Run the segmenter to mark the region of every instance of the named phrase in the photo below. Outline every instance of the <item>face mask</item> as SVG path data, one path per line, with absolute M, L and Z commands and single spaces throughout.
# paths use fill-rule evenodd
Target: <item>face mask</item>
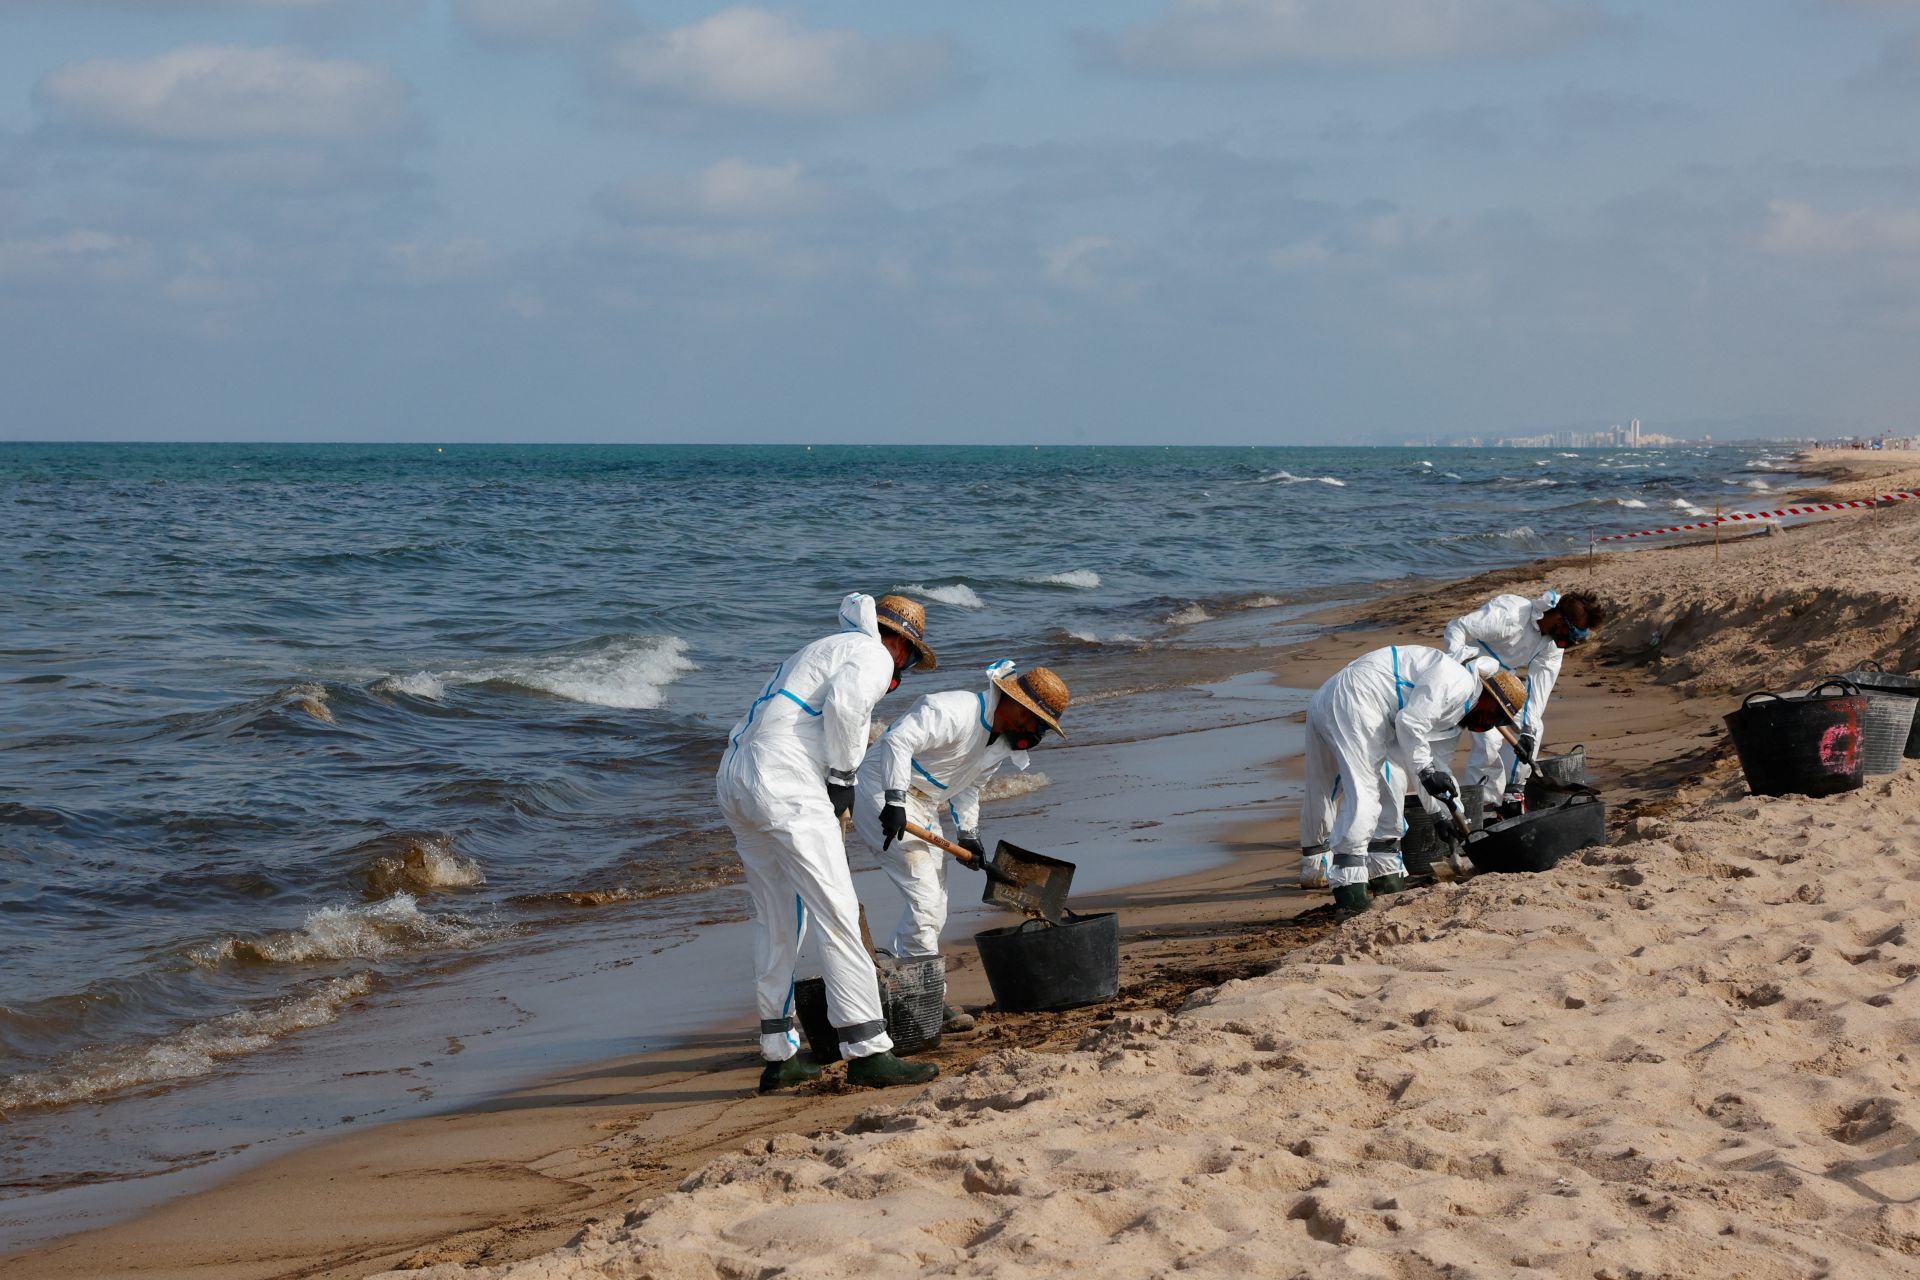
M 1571 648 L 1583 644 L 1589 639 L 1590 629 L 1578 627 L 1568 621 L 1566 622 L 1567 636 L 1566 647 Z
M 918 650 L 910 647 L 905 661 L 896 667 L 888 689 L 888 693 L 897 690 L 904 675 L 920 663 L 920 655 Z
M 1011 749 L 1019 751 L 1031 750 L 1039 744 L 1047 733 L 1046 725 L 1039 725 L 1029 732 L 1011 732 L 1006 736 Z

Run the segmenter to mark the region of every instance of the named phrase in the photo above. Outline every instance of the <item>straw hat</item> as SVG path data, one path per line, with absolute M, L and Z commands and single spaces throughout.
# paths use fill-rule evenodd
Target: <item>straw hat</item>
M 1522 680 L 1512 672 L 1502 670 L 1483 680 L 1483 688 L 1492 695 L 1496 705 L 1510 723 L 1497 726 L 1499 731 L 1511 745 L 1518 746 L 1518 735 L 1513 726 L 1517 724 L 1528 696 L 1528 691 Z
M 918 602 L 897 594 L 889 594 L 879 598 L 875 603 L 877 623 L 880 627 L 901 636 L 911 644 L 919 655 L 919 666 L 930 671 L 937 666 L 936 654 L 924 641 L 925 623 L 925 609 Z
M 1070 694 L 1064 682 L 1047 667 L 1035 667 L 1028 671 L 1010 676 L 993 676 L 992 681 L 1001 692 L 1032 712 L 1054 731 L 1066 736 L 1057 719 L 1063 714 L 1070 701 Z

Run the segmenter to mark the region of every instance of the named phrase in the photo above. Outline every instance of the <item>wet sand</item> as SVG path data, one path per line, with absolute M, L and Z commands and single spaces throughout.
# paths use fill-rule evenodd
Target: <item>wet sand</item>
M 1791 858 L 1769 843 L 1838 824 L 1891 856 L 1908 851 L 1911 779 L 1831 802 L 1742 800 L 1718 718 L 1746 688 L 1787 684 L 1870 655 L 1902 670 L 1920 612 L 1920 518 L 1899 510 L 1727 545 L 1573 560 L 1423 588 L 1323 618 L 1336 632 L 1273 657 L 1265 684 L 1307 690 L 1355 654 L 1385 641 L 1429 642 L 1444 620 L 1499 589 L 1592 584 L 1624 609 L 1601 643 L 1568 662 L 1551 714 L 1549 749 L 1584 742 L 1609 799 L 1615 844 L 1516 891 L 1503 876 L 1417 891 L 1336 929 L 1320 896 L 1294 890 L 1292 702 L 1231 694 L 1239 724 L 1151 742 L 1086 803 L 1111 806 L 1143 776 L 1234 776 L 1151 797 L 1174 820 L 1128 819 L 1126 839 L 1146 849 L 1212 838 L 1230 855 L 1222 866 L 1135 888 L 1076 897 L 1076 908 L 1123 911 L 1122 998 L 1068 1015 L 996 1016 L 935 1051 L 947 1078 L 916 1098 L 822 1085 L 791 1096 L 757 1098 L 748 1029 L 720 1028 L 680 1048 L 575 1070 L 476 1107 L 364 1131 L 270 1162 L 223 1186 L 7 1262 L 10 1276 L 358 1276 L 387 1267 L 509 1263 L 583 1240 L 538 1264 L 542 1276 L 724 1273 L 775 1220 L 814 1275 L 915 1273 L 964 1261 L 1042 1275 L 1100 1263 L 1112 1275 L 1182 1265 L 1252 1273 L 1324 1267 L 1327 1274 L 1439 1274 L 1447 1265 L 1571 1275 L 1695 1274 L 1716 1255 L 1728 1274 L 1900 1274 L 1920 1235 L 1902 1216 L 1910 1191 L 1886 1180 L 1913 1131 L 1886 1036 L 1917 1024 L 1899 974 L 1901 896 L 1888 905 L 1869 869 L 1841 876 L 1835 846 Z M 1729 1047 L 1709 1075 L 1748 1073 L 1807 1114 L 1736 1089 L 1617 1064 L 1659 1064 L 1663 1022 L 1626 1014 L 1707 995 L 1716 1002 L 1688 1013 Z M 1538 1119 L 1568 1105 L 1534 1063 L 1499 1073 L 1524 1039 L 1542 1063 L 1612 1062 L 1583 1080 L 1605 1112 L 1571 1135 Z M 1847 965 L 1792 991 L 1753 950 L 1743 914 L 1764 915 L 1764 937 L 1824 934 L 1801 964 L 1844 951 Z M 1111 1204 L 1141 1207 L 1128 1224 L 1091 1211 L 1053 1152 L 1076 1145 L 1103 1152 Z M 1146 1147 L 1116 1153 L 1101 1119 L 1118 1106 L 1139 1110 Z M 970 946 L 957 945 L 952 992 L 965 1005 L 988 998 Z M 1392 1069 L 1424 1038 L 1456 1056 L 1433 1074 Z M 1810 1006 L 1866 999 L 1880 1027 L 1812 1017 Z M 1703 1136 L 1730 1132 L 1750 1145 L 1705 1176 Z M 1841 458 L 1851 484 L 1892 488 L 1885 460 Z M 1025 802 L 1064 818 L 1080 813 L 1064 779 Z M 822 1234 L 816 1228 L 892 1203 L 898 1219 Z M 1206 1079 L 1280 1082 L 1284 1096 L 1193 1085 Z M 1757 1219 L 1755 1186 L 1785 1199 L 1785 1222 Z M 1085 1223 L 1034 1221 L 1056 1197 Z M 1643 983 L 1626 953 L 1664 947 Z M 863 1171 L 864 1185 L 821 1175 L 821 1163 Z M 1233 1146 L 1237 1119 L 1270 1164 Z M 1205 1137 L 1211 1155 L 1190 1170 L 1185 1148 Z M 1131 1073 L 1165 1105 L 1116 1086 Z M 1851 911 L 1879 938 L 1852 937 Z M 1869 559 L 1894 567 L 1836 575 Z M 929 1159 L 928 1141 L 965 1159 Z

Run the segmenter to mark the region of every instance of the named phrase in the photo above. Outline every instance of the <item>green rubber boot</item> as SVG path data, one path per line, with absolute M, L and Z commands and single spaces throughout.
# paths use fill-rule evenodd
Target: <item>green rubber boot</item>
M 817 1080 L 821 1074 L 821 1067 L 810 1059 L 797 1055 L 784 1061 L 765 1063 L 758 1086 L 758 1092 L 763 1094 Z
M 1353 916 L 1366 912 L 1370 905 L 1367 885 L 1363 884 L 1351 884 L 1333 887 L 1332 893 L 1334 904 L 1338 913 L 1342 916 Z
M 1378 897 L 1403 891 L 1407 888 L 1406 876 L 1399 873 L 1395 873 L 1370 879 L 1367 887 L 1372 896 Z
M 917 1085 L 926 1083 L 939 1075 L 939 1067 L 930 1063 L 904 1061 L 889 1051 L 850 1060 L 847 1067 L 848 1084 L 877 1088 L 901 1085 Z

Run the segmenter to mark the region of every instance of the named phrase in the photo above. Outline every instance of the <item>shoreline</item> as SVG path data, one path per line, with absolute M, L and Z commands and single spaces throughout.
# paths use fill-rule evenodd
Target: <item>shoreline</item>
M 33 1275 L 99 1274 L 108 1267 L 144 1275 L 362 1275 L 370 1265 L 508 1261 L 557 1246 L 593 1211 L 670 1189 L 709 1158 L 772 1135 L 843 1127 L 869 1108 L 907 1100 L 821 1088 L 793 1098 L 752 1096 L 750 1037 L 737 1033 L 699 1039 L 689 1046 L 574 1073 L 561 1090 L 517 1091 L 465 1111 L 373 1128 L 281 1157 L 220 1188 L 176 1201 L 132 1221 L 10 1257 L 10 1265 Z M 940 1052 L 950 1069 L 1004 1049 L 1060 1049 L 1142 1011 L 1177 1009 L 1195 992 L 1267 971 L 1332 927 L 1329 922 L 1282 925 L 1281 908 L 1312 908 L 1320 899 L 1283 886 L 1292 879 L 1291 802 L 1279 802 L 1286 815 L 1233 824 L 1225 839 L 1227 865 L 1075 901 L 1076 907 L 1126 910 L 1123 997 L 1116 1007 L 1046 1025 L 989 1015 L 975 1037 L 954 1037 Z M 1581 735 L 1602 767 L 1616 831 L 1674 802 L 1673 787 L 1708 782 L 1726 769 L 1725 753 L 1702 747 L 1671 761 L 1669 748 L 1696 719 L 1695 701 L 1717 681 L 1662 658 L 1644 672 L 1631 645 L 1582 658 L 1555 698 L 1554 743 Z M 1576 578 L 1586 557 L 1569 557 L 1439 584 L 1394 585 L 1370 600 L 1299 620 L 1331 628 L 1316 640 L 1284 649 L 1269 676 L 1277 687 L 1307 689 L 1379 635 L 1418 638 L 1466 600 L 1552 572 Z M 341 1248 L 321 1225 L 304 1240 L 253 1241 L 263 1205 L 297 1203 L 324 1178 L 354 1180 L 386 1202 L 379 1185 L 404 1176 L 409 1203 L 365 1223 L 366 1228 L 442 1242 L 423 1246 Z M 972 953 L 962 945 L 951 981 L 962 1004 L 985 999 Z M 420 1152 L 410 1172 L 394 1169 L 390 1149 L 399 1145 Z M 1585 733 L 1578 708 L 1590 703 L 1595 732 Z M 569 1140 L 554 1146 L 556 1115 Z M 170 1244 L 200 1257 L 165 1256 Z M 1234 949 L 1231 964 L 1213 957 L 1223 947 Z M 1645 699 L 1623 716 L 1623 699 Z M 1640 785 L 1622 787 L 1629 768 Z
M 751 1092 L 757 1068 L 749 1035 L 732 1021 L 704 1027 L 659 1050 L 595 1061 L 447 1112 L 375 1124 L 286 1152 L 128 1218 L 30 1247 L 7 1257 L 27 1275 L 82 1276 L 111 1266 L 137 1276 L 361 1275 L 368 1266 L 433 1261 L 493 1261 L 564 1243 L 587 1214 L 624 1198 L 671 1189 L 683 1176 L 750 1137 L 844 1124 L 884 1095 L 823 1090 L 760 1099 Z M 997 1047 L 1066 1043 L 1127 1008 L 1173 1004 L 1224 975 L 1264 969 L 1329 926 L 1324 918 L 1287 933 L 1282 923 L 1303 911 L 1326 916 L 1325 898 L 1292 888 L 1297 863 L 1295 799 L 1290 790 L 1268 805 L 1274 812 L 1249 821 L 1216 807 L 1185 816 L 1210 830 L 1213 863 L 1199 870 L 1074 896 L 1075 909 L 1122 911 L 1123 993 L 1115 1003 L 1061 1018 L 985 1015 L 980 1032 L 951 1038 L 930 1056 L 949 1075 Z M 1298 720 L 1307 693 L 1368 641 L 1362 620 L 1397 596 L 1392 590 L 1293 619 L 1288 625 L 1313 628 L 1313 638 L 1277 649 L 1245 679 L 1296 694 L 1286 719 Z M 360 1204 L 350 1194 L 329 1217 L 373 1238 L 342 1247 L 340 1229 L 272 1227 L 272 1208 L 302 1197 L 303 1188 L 357 1183 L 371 1192 Z M 951 990 L 959 1004 L 977 1008 L 991 999 L 965 934 L 948 940 Z M 399 1179 L 413 1190 L 402 1223 L 381 1222 L 387 1186 Z M 1289 744 L 1269 778 L 1291 788 L 1298 777 L 1298 744 Z M 1233 728 L 1204 724 L 1178 733 L 1183 751 Z M 1142 734 L 1130 744 L 1158 754 L 1170 739 Z M 1057 808 L 1054 786 L 1024 799 Z M 1223 966 L 1208 955 L 1216 946 L 1230 947 L 1235 960 Z M 232 1245 L 208 1249 L 208 1222 Z M 641 1141 L 650 1147 L 637 1172 L 629 1153 Z M 960 923 L 983 928 L 1001 918 L 962 917 Z M 394 1148 L 429 1154 L 396 1162 Z M 648 1117 L 635 1126 L 622 1117 L 636 1109 Z

